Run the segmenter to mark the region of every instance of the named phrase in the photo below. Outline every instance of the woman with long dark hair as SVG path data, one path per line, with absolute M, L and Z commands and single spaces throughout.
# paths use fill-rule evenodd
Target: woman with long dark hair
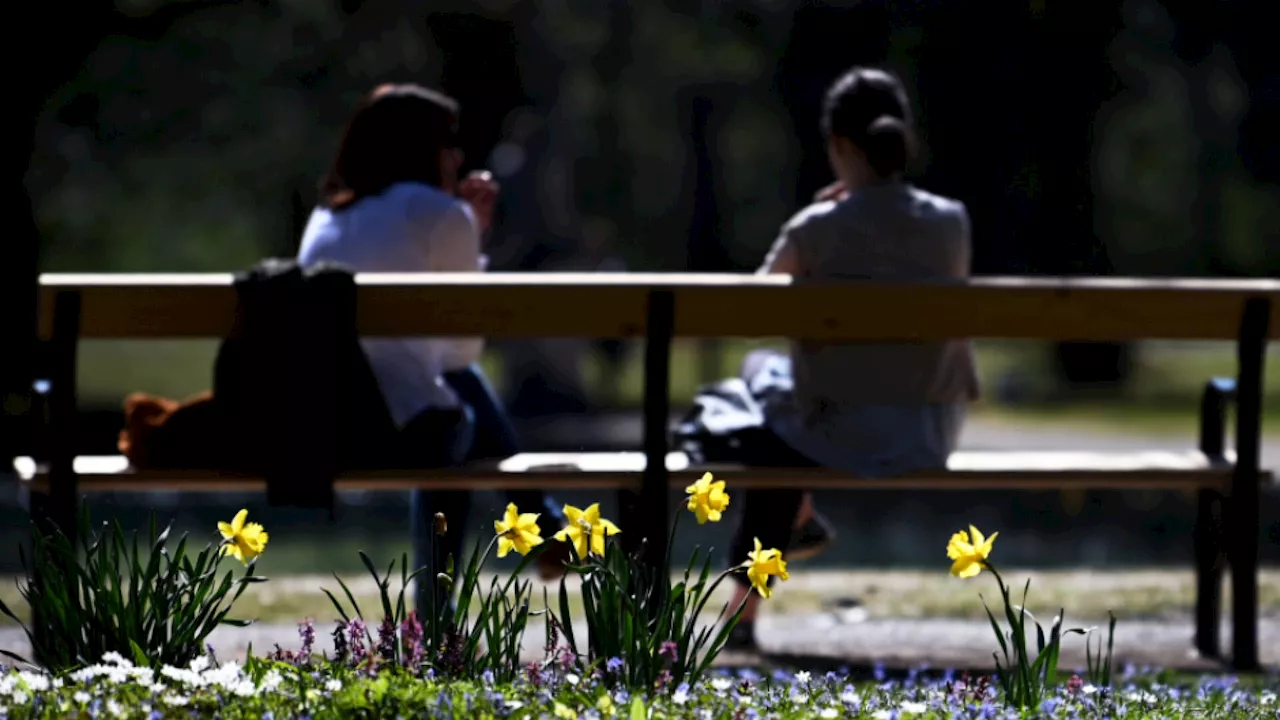
M 307 223 L 298 256 L 300 264 L 335 261 L 357 272 L 481 272 L 486 268 L 480 238 L 490 223 L 498 189 L 487 172 L 474 173 L 460 181 L 458 175 L 463 160 L 457 139 L 458 105 L 450 97 L 417 85 L 381 85 L 362 100 L 344 131 L 333 163 L 321 182 L 318 204 Z M 413 463 L 422 467 L 442 467 L 480 459 L 502 458 L 518 452 L 515 432 L 478 366 L 483 338 L 363 338 L 362 346 Z M 445 513 L 451 530 L 446 537 L 447 551 L 459 560 L 471 500 L 467 491 L 412 492 L 412 519 L 416 567 L 426 566 L 435 512 Z M 508 493 L 522 512 L 540 512 L 558 528 L 560 510 L 538 489 Z M 540 558 L 544 577 L 563 572 L 561 543 L 553 543 Z
M 970 224 L 964 204 L 914 187 L 903 178 L 915 144 L 913 122 L 905 92 L 896 76 L 880 69 L 856 67 L 846 72 L 826 92 L 821 118 L 829 163 L 837 181 L 783 226 L 759 272 L 787 274 L 801 280 L 834 281 L 868 279 L 914 281 L 967 278 L 970 270 Z M 762 385 L 776 387 L 763 398 L 770 448 L 753 451 L 778 466 L 826 466 L 864 477 L 882 477 L 944 467 L 958 440 L 968 402 L 978 399 L 979 387 L 969 341 L 894 344 L 838 344 L 795 342 L 787 354 L 765 351 L 748 356 L 743 371 L 748 378 L 773 378 Z M 757 537 L 764 547 L 786 551 L 795 533 L 813 514 L 805 492 L 798 488 L 744 492 L 743 516 L 730 549 L 730 562 L 742 563 Z M 754 647 L 754 620 L 759 598 L 752 596 L 730 642 L 733 647 Z M 739 601 L 750 589 L 741 573 L 735 575 Z

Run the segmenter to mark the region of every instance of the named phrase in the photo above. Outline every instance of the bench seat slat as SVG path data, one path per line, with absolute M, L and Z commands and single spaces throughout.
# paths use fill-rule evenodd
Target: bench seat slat
M 739 489 L 793 484 L 828 489 L 1015 490 L 1100 489 L 1230 490 L 1232 458 L 1214 461 L 1197 451 L 1092 452 L 1088 451 L 963 451 L 954 453 L 946 470 L 928 471 L 895 478 L 858 478 L 836 471 L 817 468 L 767 468 L 726 465 L 694 466 L 683 453 L 669 453 L 667 463 L 673 488 L 684 488 L 694 475 L 706 470 L 717 472 Z M 488 490 L 515 487 L 536 475 L 539 486 L 551 489 L 620 488 L 639 485 L 645 455 L 637 452 L 602 453 L 523 453 L 495 463 L 440 469 L 359 471 L 343 474 L 335 483 L 336 490 L 406 490 L 415 488 Z M 207 492 L 260 491 L 266 486 L 262 478 L 204 470 L 133 470 L 123 456 L 80 456 L 75 462 L 81 492 L 141 492 L 164 491 Z M 48 476 L 28 457 L 14 463 L 20 477 L 35 490 L 44 490 Z

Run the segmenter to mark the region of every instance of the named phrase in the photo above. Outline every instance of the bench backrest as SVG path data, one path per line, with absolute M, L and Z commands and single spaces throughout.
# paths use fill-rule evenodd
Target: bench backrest
M 358 322 L 362 333 L 369 336 L 478 335 L 493 337 L 644 337 L 648 304 L 659 293 L 674 303 L 674 336 L 691 337 L 786 337 L 816 340 L 875 341 L 939 340 L 954 337 L 1109 341 L 1143 339 L 1237 340 L 1246 303 L 1253 298 L 1280 300 L 1280 280 L 1127 279 L 1123 278 L 983 278 L 947 283 L 852 282 L 837 284 L 804 284 L 789 277 L 734 274 L 579 273 L 488 273 L 484 274 L 359 274 Z M 235 295 L 230 274 L 90 275 L 42 274 L 39 333 L 50 338 L 56 295 L 67 290 L 81 294 L 81 338 L 165 338 L 226 336 L 234 315 Z M 1271 313 L 1266 337 L 1280 339 L 1280 313 Z

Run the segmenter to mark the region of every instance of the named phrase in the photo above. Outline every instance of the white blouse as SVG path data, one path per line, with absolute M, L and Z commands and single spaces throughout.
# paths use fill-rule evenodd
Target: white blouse
M 366 197 L 342 210 L 316 208 L 309 219 L 298 254 L 298 263 L 307 265 L 322 261 L 338 262 L 360 273 L 395 272 L 477 272 L 485 270 L 477 225 L 468 205 L 430 185 L 408 182 L 393 185 L 379 195 Z M 442 379 L 443 372 L 463 368 L 480 359 L 484 338 L 368 338 L 361 341 L 394 421 L 401 428 L 425 409 L 458 407 L 458 398 Z

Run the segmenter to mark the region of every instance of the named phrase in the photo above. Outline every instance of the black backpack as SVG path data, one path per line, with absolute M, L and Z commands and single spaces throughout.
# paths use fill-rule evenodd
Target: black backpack
M 271 259 L 236 277 L 237 307 L 233 329 L 219 349 L 214 372 L 214 396 L 230 439 L 225 467 L 266 477 L 270 505 L 333 509 L 333 478 L 343 470 L 378 467 L 393 461 L 397 435 L 379 387 L 361 347 L 356 326 L 356 287 L 353 274 L 341 265 L 323 263 L 303 268 L 293 261 Z

